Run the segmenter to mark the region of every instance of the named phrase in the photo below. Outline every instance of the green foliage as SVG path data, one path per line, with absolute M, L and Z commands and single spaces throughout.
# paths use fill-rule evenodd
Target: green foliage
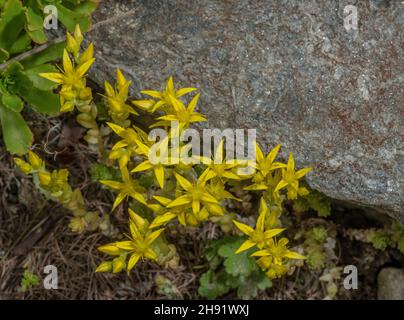
M 90 169 L 90 173 L 92 180 L 96 181 L 105 180 L 113 180 L 117 181 L 121 180 L 121 174 L 119 170 L 113 167 L 110 167 L 104 164 L 100 163 L 96 163 L 92 165 Z
M 238 297 L 244 299 L 248 299 L 256 297 L 259 290 L 264 290 L 272 286 L 272 282 L 257 265 L 252 257 L 249 257 L 254 250 L 248 250 L 238 254 L 235 254 L 236 249 L 246 240 L 242 237 L 226 237 L 222 239 L 211 241 L 208 245 L 205 252 L 205 257 L 208 262 L 209 270 L 203 274 L 200 279 L 200 285 L 197 292 L 203 297 L 209 299 L 215 299 L 227 293 L 232 289 L 236 289 Z
M 386 228 L 382 229 L 372 230 L 369 233 L 367 237 L 367 241 L 371 243 L 376 249 L 383 250 L 387 249 L 389 247 L 397 248 L 400 252 L 404 253 L 404 226 L 396 221 L 392 223 L 391 228 Z
M 24 271 L 23 276 L 21 280 L 21 290 L 22 292 L 26 292 L 28 290 L 32 287 L 38 285 L 40 282 L 40 278 L 27 269 L 25 270 Z
M 389 234 L 385 231 L 383 230 L 377 230 L 373 232 L 372 231 L 370 240 L 375 249 L 384 250 L 390 245 L 391 245 L 391 242 Z
M 59 96 L 52 91 L 57 86 L 50 81 L 39 76 L 39 73 L 55 72 L 56 68 L 48 63 L 61 57 L 65 43 L 51 45 L 43 51 L 30 55 L 23 59 L 12 59 L 19 55 L 31 49 L 36 45 L 46 43 L 47 39 L 43 26 L 45 15 L 43 11 L 45 6 L 50 4 L 55 5 L 58 10 L 58 16 L 60 20 L 71 32 L 78 22 L 84 31 L 90 26 L 90 14 L 96 7 L 98 1 L 90 0 L 30 0 L 26 1 L 12 0 L 0 1 L 0 63 L 4 63 L 0 68 L 0 122 L 7 150 L 14 154 L 26 154 L 33 141 L 33 136 L 27 124 L 21 114 L 25 103 L 38 112 L 49 115 L 58 112 L 60 108 Z
M 328 236 L 327 230 L 322 227 L 315 227 L 305 233 L 304 238 L 305 236 L 304 246 L 307 252 L 306 257 L 306 262 L 310 269 L 317 270 L 321 269 L 325 267 L 326 257 L 327 259 L 324 249 L 324 244 Z
M 178 289 L 169 279 L 162 275 L 157 275 L 155 278 L 156 292 L 170 299 L 176 299 L 181 298 L 181 295 Z
M 298 212 L 305 212 L 311 209 L 317 212 L 319 217 L 328 217 L 331 213 L 331 204 L 329 199 L 322 193 L 316 190 L 310 190 L 310 193 L 306 195 L 300 197 L 294 201 L 293 206 L 294 210 Z

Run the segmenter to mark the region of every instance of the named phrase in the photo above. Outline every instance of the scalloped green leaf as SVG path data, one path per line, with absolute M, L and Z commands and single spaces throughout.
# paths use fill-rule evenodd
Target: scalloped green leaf
M 27 22 L 25 28 L 26 31 L 30 38 L 35 42 L 39 44 L 44 44 L 47 40 L 47 38 L 44 31 L 43 24 L 43 19 L 42 15 L 34 11 L 32 7 L 28 7 L 25 13 Z

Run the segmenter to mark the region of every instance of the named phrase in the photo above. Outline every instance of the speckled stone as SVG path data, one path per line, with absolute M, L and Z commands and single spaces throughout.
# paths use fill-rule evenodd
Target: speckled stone
M 117 66 L 133 80 L 132 93 L 135 97 L 140 89 L 161 88 L 163 81 L 171 74 L 182 84 L 200 87 L 202 94 L 199 110 L 209 116 L 209 127 L 230 128 L 257 128 L 261 143 L 268 148 L 279 142 L 283 145 L 283 158 L 289 150 L 294 152 L 299 166 L 313 165 L 315 170 L 306 177 L 311 186 L 334 198 L 378 209 L 404 221 L 403 178 L 404 167 L 402 119 L 403 115 L 404 45 L 403 41 L 404 5 L 399 1 L 378 0 L 360 1 L 271 0 L 263 1 L 198 0 L 156 1 L 104 0 L 95 15 L 95 26 L 87 37 L 95 44 L 97 61 L 90 75 L 97 81 L 113 80 Z M 344 6 L 353 3 L 358 7 L 359 29 L 347 31 L 344 27 Z
M 404 269 L 392 268 L 383 268 L 380 272 L 378 276 L 378 289 L 377 296 L 379 300 L 404 300 Z

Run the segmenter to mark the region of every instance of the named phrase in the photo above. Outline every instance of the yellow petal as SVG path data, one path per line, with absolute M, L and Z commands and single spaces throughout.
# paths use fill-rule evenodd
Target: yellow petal
M 312 170 L 312 167 L 308 167 L 297 171 L 296 174 L 296 178 L 299 179 L 306 175 L 306 174 Z
M 265 240 L 266 238 L 267 240 L 271 238 L 272 238 L 285 230 L 284 228 L 277 228 L 275 229 L 271 229 L 264 232 L 265 236 Z
M 160 187 L 161 188 L 163 189 L 164 187 L 164 171 L 163 166 L 159 165 L 154 167 L 154 173 Z
M 267 158 L 271 164 L 274 161 L 278 153 L 281 146 L 279 143 L 278 145 L 277 145 L 271 150 L 267 156 Z
M 289 258 L 290 259 L 306 259 L 306 257 L 302 255 L 299 254 L 299 253 L 291 251 L 288 250 L 286 254 L 285 253 L 285 257 Z
M 119 68 L 117 68 L 116 73 L 117 83 L 118 87 L 124 87 L 127 83 L 127 81 L 122 72 Z
M 193 97 L 188 106 L 187 109 L 189 113 L 193 113 L 195 109 L 200 96 L 200 93 L 199 93 Z
M 135 249 L 135 246 L 133 242 L 131 241 L 121 241 L 119 242 L 115 242 L 114 245 L 120 249 L 127 251 L 130 251 Z
M 265 250 L 260 250 L 255 252 L 252 254 L 251 255 L 251 256 L 256 257 L 264 257 L 270 255 L 270 252 L 269 251 L 264 249 Z
M 235 253 L 237 254 L 247 250 L 256 245 L 254 241 L 253 243 L 251 240 L 246 240 L 236 251 Z
M 65 73 L 67 74 L 71 74 L 73 70 L 73 65 L 71 61 L 67 50 L 65 49 L 64 48 L 63 57 L 63 68 Z
M 137 263 L 139 260 L 141 256 L 141 255 L 137 253 L 133 253 L 135 254 L 132 254 L 128 262 L 127 269 L 128 273 L 130 272 Z
M 192 203 L 191 202 L 191 201 L 187 195 L 183 195 L 170 202 L 166 207 L 169 208 L 180 206 L 184 205 Z
M 175 176 L 177 181 L 183 189 L 187 191 L 188 190 L 192 187 L 192 184 L 186 179 L 180 175 L 176 173 L 174 173 Z
M 235 220 L 233 220 L 233 222 L 240 231 L 247 235 L 251 237 L 254 233 L 255 232 L 254 229 L 247 225 L 239 222 Z
M 187 88 L 183 88 L 176 91 L 176 97 L 180 97 L 188 93 L 192 92 L 199 89 L 191 87 L 189 87 Z
M 157 255 L 151 248 L 147 248 L 144 254 L 146 258 L 151 260 L 155 260 L 157 259 Z
M 160 196 L 153 196 L 154 200 L 155 199 L 163 205 L 166 206 L 171 202 L 173 201 L 171 199 Z
M 134 173 L 135 172 L 139 172 L 149 170 L 151 167 L 152 169 L 152 164 L 147 160 L 141 163 L 132 170 L 130 171 Z
M 108 261 L 106 261 L 102 262 L 96 269 L 95 272 L 110 272 L 112 269 L 112 262 Z
M 288 182 L 284 181 L 286 180 L 281 180 L 276 187 L 274 191 L 275 193 L 282 189 L 288 185 Z
M 111 255 L 117 255 L 121 254 L 121 250 L 113 244 L 109 244 L 105 245 L 98 247 L 98 250 L 104 253 Z
M 81 65 L 88 61 L 92 59 L 94 54 L 94 48 L 93 43 L 90 43 L 86 50 L 80 55 L 79 60 L 79 64 Z
M 157 239 L 164 230 L 164 228 L 160 229 L 159 229 L 153 232 L 148 236 L 146 237 L 145 242 L 146 245 L 149 246 Z
M 56 83 L 60 84 L 64 83 L 64 75 L 60 73 L 39 73 L 40 76 L 49 80 Z
M 150 228 L 160 227 L 159 226 L 167 224 L 170 221 L 176 217 L 176 214 L 174 213 L 168 212 L 164 214 L 155 218 L 150 225 Z
M 217 199 L 208 193 L 207 192 L 203 192 L 200 196 L 202 201 L 215 204 L 217 204 L 220 202 Z
M 287 167 L 287 170 L 290 171 L 294 171 L 295 169 L 295 164 L 294 159 L 292 151 L 289 156 Z
M 126 194 L 121 192 L 122 193 L 119 193 L 113 204 L 113 206 L 111 210 L 112 211 L 114 211 L 119 204 L 125 199 L 127 195 Z
M 95 59 L 96 58 L 91 58 L 82 64 L 77 68 L 76 73 L 79 78 L 83 77 L 93 63 L 94 63 Z
M 120 190 L 122 187 L 122 183 L 120 182 L 109 180 L 100 180 L 100 183 L 105 185 L 115 190 Z
M 199 200 L 193 200 L 192 203 L 192 210 L 194 214 L 197 214 L 200 210 L 200 204 Z
M 160 92 L 152 90 L 142 90 L 141 93 L 144 94 L 151 96 L 157 99 L 162 99 L 162 96 Z

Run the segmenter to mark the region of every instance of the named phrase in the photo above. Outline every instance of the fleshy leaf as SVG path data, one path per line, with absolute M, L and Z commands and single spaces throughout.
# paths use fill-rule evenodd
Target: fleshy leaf
M 14 112 L 0 104 L 0 118 L 3 136 L 7 150 L 11 153 L 21 155 L 26 153 L 31 145 L 33 141 L 33 137 L 32 133 L 20 113 Z

